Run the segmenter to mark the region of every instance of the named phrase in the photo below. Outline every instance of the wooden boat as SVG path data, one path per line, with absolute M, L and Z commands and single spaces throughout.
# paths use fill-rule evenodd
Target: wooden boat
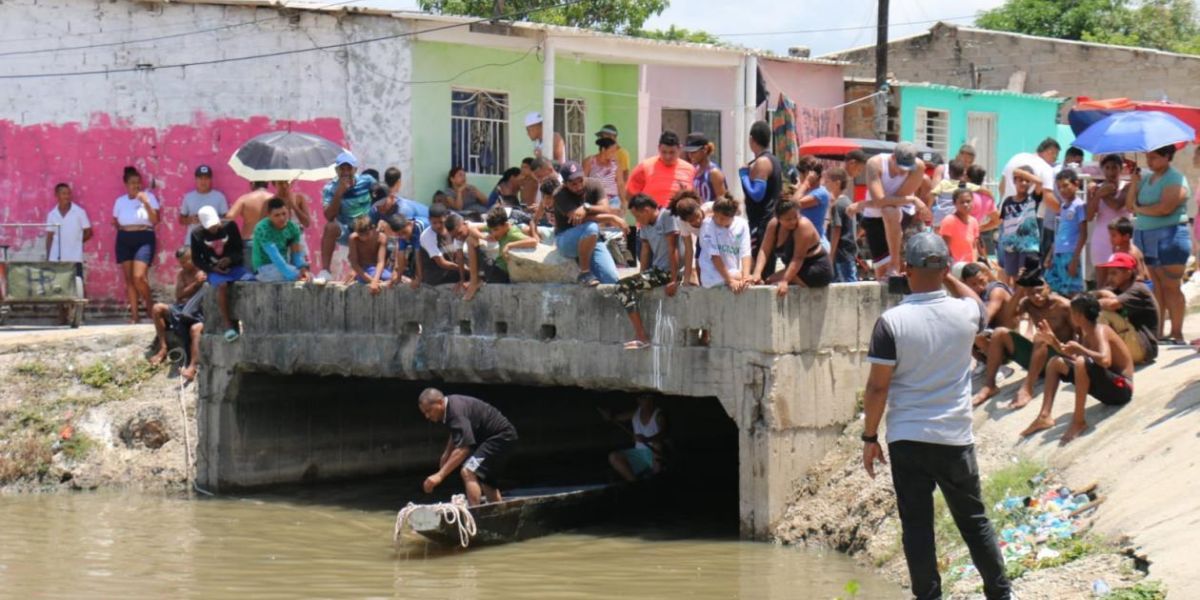
M 473 519 L 474 534 L 465 533 L 468 527 L 465 519 L 446 504 L 415 505 L 406 508 L 407 514 L 402 519 L 411 531 L 438 545 L 471 547 L 502 544 L 538 537 L 603 521 L 613 516 L 636 496 L 642 496 L 645 486 L 641 484 L 630 485 L 623 482 L 561 488 L 546 488 L 514 490 L 501 502 L 460 509 L 468 511 Z M 462 543 L 469 538 L 469 544 Z

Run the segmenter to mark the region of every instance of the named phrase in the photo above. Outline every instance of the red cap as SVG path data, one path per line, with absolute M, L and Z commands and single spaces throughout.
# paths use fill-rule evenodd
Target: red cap
M 1111 255 L 1107 262 L 1095 266 L 1102 268 L 1116 268 L 1130 270 L 1136 270 L 1137 266 L 1137 261 L 1133 256 L 1127 253 L 1118 252 Z

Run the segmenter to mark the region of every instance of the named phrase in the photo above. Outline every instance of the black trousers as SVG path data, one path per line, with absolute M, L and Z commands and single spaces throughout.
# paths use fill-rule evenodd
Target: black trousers
M 889 444 L 890 461 L 902 528 L 903 547 L 909 570 L 915 600 L 937 600 L 942 598 L 941 580 L 938 570 L 935 542 L 933 493 L 935 485 L 941 489 L 949 509 L 983 580 L 987 600 L 1008 600 L 1011 596 L 1010 583 L 1005 573 L 1005 564 L 992 526 L 985 513 L 974 446 L 950 446 L 911 441 L 897 441 Z

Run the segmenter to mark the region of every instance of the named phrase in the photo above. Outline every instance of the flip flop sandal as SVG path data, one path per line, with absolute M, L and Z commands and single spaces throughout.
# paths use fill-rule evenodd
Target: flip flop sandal
M 639 350 L 649 348 L 650 344 L 646 342 L 640 341 L 633 341 L 627 342 L 624 346 L 624 350 Z
M 239 332 L 235 329 L 228 329 L 224 334 L 224 340 L 229 343 L 236 341 L 240 336 Z

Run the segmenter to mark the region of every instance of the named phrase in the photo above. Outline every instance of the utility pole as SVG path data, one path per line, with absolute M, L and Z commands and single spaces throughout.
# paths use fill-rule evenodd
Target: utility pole
M 882 140 L 886 139 L 888 118 L 888 94 L 889 86 L 887 81 L 888 63 L 888 45 L 889 0 L 878 0 L 877 31 L 877 41 L 875 61 L 876 70 L 875 79 L 875 90 L 877 94 L 874 104 L 875 108 L 874 128 L 878 139 Z

